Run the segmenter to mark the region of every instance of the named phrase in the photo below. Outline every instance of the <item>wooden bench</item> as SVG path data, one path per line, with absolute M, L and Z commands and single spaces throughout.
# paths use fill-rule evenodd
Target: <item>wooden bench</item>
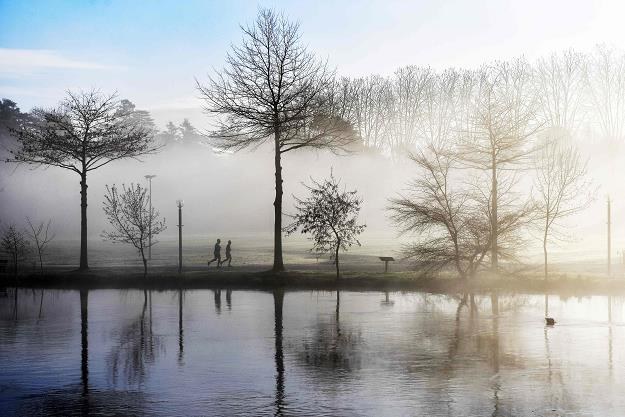
M 388 263 L 391 261 L 395 261 L 393 257 L 379 257 L 379 259 L 385 263 L 385 271 L 383 272 L 387 273 L 388 271 Z

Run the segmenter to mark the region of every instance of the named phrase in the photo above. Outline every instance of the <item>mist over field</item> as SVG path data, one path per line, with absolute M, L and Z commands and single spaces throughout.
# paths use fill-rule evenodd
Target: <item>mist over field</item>
M 587 164 L 583 177 L 592 195 L 582 209 L 558 219 L 558 237 L 548 242 L 553 262 L 581 261 L 603 262 L 607 251 L 607 198 L 611 198 L 611 256 L 616 261 L 625 249 L 623 188 L 625 149 L 623 145 L 624 71 L 623 45 L 615 18 L 621 10 L 617 4 L 578 4 L 561 23 L 545 18 L 560 9 L 557 4 L 542 5 L 545 14 L 528 12 L 539 4 L 525 6 L 489 3 L 469 6 L 460 2 L 439 9 L 396 1 L 384 6 L 371 1 L 354 10 L 347 3 L 338 6 L 330 15 L 297 2 L 276 6 L 276 15 L 296 25 L 298 40 L 314 62 L 320 62 L 334 84 L 333 112 L 353 128 L 358 143 L 344 155 L 328 146 L 297 149 L 282 155 L 284 227 L 295 213 L 294 196 L 306 198 L 311 180 L 322 180 L 332 173 L 347 190 L 356 190 L 363 200 L 359 218 L 367 226 L 360 238 L 364 249 L 403 256 L 404 243 L 425 242 L 439 231 L 404 230 L 392 220 L 391 199 L 410 196 L 410 182 L 423 177 L 423 172 L 410 158 L 438 140 L 453 148 L 475 133 L 466 123 L 476 123 L 484 81 L 501 90 L 499 100 L 513 91 L 528 119 L 517 129 L 531 132 L 521 140 L 525 152 L 559 135 L 580 154 L 580 163 Z M 19 17 L 26 12 L 41 30 L 18 39 L 17 20 L 3 19 L 6 41 L 0 45 L 0 94 L 25 116 L 38 108 L 53 109 L 70 93 L 94 91 L 130 102 L 130 110 L 146 120 L 161 149 L 155 153 L 117 160 L 88 174 L 88 240 L 93 248 L 114 248 L 100 236 L 109 224 L 102 211 L 106 185 L 148 185 L 144 175 L 154 175 L 152 202 L 168 226 L 157 239 L 174 243 L 177 238 L 177 199 L 184 199 L 184 237 L 209 249 L 216 237 L 237 239 L 271 246 L 274 232 L 275 171 L 272 138 L 227 151 L 216 139 L 225 115 L 209 99 L 217 90 L 209 81 L 229 67 L 227 56 L 246 38 L 240 27 L 253 27 L 264 4 L 235 3 L 214 14 L 208 5 L 191 2 L 179 7 L 148 8 L 96 2 L 89 7 L 16 5 L 3 4 L 3 8 Z M 3 226 L 24 225 L 24 218 L 52 222 L 57 242 L 76 245 L 80 234 L 80 177 L 57 167 L 2 163 L 0 183 L 0 220 Z M 501 167 L 502 181 L 512 181 L 504 199 L 513 208 L 538 199 L 536 157 L 527 154 L 522 164 Z M 515 261 L 536 264 L 542 262 L 541 220 L 536 219 L 515 229 Z M 449 186 L 465 193 L 467 183 L 486 184 L 489 175 L 454 165 Z M 7 128 L 3 130 L 2 159 L 20 147 Z M 284 238 L 285 244 L 305 250 L 305 236 L 298 233 Z M 47 13 L 67 22 L 67 34 L 57 30 Z M 148 22 L 160 22 L 160 31 L 138 29 Z M 90 42 L 85 41 L 92 28 L 100 28 Z M 184 128 L 192 133 L 192 140 L 182 140 Z M 132 16 L 142 16 L 138 24 L 131 24 Z M 79 17 L 88 10 L 91 14 L 83 22 Z M 113 20 L 119 31 L 108 30 Z M 403 16 L 416 16 L 409 23 Z M 447 32 L 441 28 L 454 22 Z

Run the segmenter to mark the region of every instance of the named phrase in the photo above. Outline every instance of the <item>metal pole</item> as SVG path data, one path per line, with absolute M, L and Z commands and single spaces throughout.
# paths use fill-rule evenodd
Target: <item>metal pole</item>
M 148 243 L 148 259 L 151 260 L 152 234 L 151 230 L 152 216 L 152 189 L 151 184 L 152 178 L 156 177 L 156 175 L 146 175 L 145 178 L 148 179 L 149 185 L 149 220 Z
M 607 206 L 607 216 L 608 220 L 607 221 L 608 231 L 607 240 L 608 238 L 607 247 L 608 252 L 607 256 L 607 258 L 608 266 L 607 264 L 608 277 L 611 277 L 611 202 L 609 197 L 608 195 Z
M 181 273 L 182 271 L 182 225 L 183 227 L 182 220 L 182 208 L 183 204 L 182 200 L 178 200 L 177 202 L 178 208 L 178 216 L 179 220 L 178 224 L 179 232 L 179 265 L 178 272 Z

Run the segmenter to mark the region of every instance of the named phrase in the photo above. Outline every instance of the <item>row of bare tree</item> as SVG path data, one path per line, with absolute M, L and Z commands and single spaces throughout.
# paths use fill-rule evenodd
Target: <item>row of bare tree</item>
M 9 255 L 13 268 L 13 272 L 17 275 L 21 261 L 23 261 L 30 255 L 34 256 L 39 264 L 40 273 L 43 274 L 44 257 L 49 245 L 55 239 L 55 234 L 50 230 L 51 220 L 44 222 L 34 223 L 27 216 L 26 221 L 29 229 L 23 230 L 13 224 L 6 226 L 2 231 L 0 237 L 0 250 Z
M 625 56 L 602 46 L 588 56 L 569 51 L 539 61 L 533 66 L 523 59 L 486 65 L 475 71 L 448 70 L 438 73 L 429 68 L 411 66 L 400 69 L 391 78 L 375 77 L 339 80 L 301 44 L 298 27 L 271 10 L 261 10 L 254 25 L 243 28 L 243 45 L 233 47 L 223 68 L 198 87 L 208 112 L 217 118 L 218 125 L 212 136 L 216 147 L 235 151 L 273 140 L 276 178 L 274 271 L 283 271 L 281 233 L 282 229 L 282 159 L 288 151 L 307 148 L 345 150 L 358 141 L 396 157 L 410 154 L 423 173 L 412 185 L 411 193 L 391 200 L 392 217 L 403 230 L 420 233 L 419 241 L 407 252 L 429 270 L 453 264 L 462 277 L 473 276 L 485 259 L 489 259 L 493 271 L 498 271 L 500 257 L 512 260 L 521 243 L 523 226 L 542 222 L 544 256 L 547 264 L 547 245 L 561 219 L 583 208 L 590 197 L 579 198 L 588 187 L 585 181 L 586 165 L 570 139 L 583 123 L 595 120 L 602 136 L 620 140 L 623 132 L 617 120 L 623 119 L 625 92 L 619 85 L 625 78 Z M 520 173 L 530 169 L 539 170 L 536 185 L 539 198 L 517 194 Z
M 427 69 L 414 68 L 397 73 L 394 84 L 415 86 L 411 89 L 413 108 L 402 113 L 409 114 L 410 126 L 403 122 L 389 124 L 394 128 L 400 127 L 400 133 L 391 133 L 394 142 L 385 144 L 384 139 L 374 139 L 391 152 L 409 153 L 421 172 L 407 194 L 391 200 L 392 218 L 404 232 L 416 232 L 421 237 L 406 252 L 428 270 L 439 269 L 452 265 L 462 277 L 472 277 L 487 259 L 493 272 L 499 271 L 499 259 L 515 260 L 529 228 L 539 230 L 542 238 L 546 278 L 548 274 L 548 242 L 558 238 L 563 219 L 587 206 L 594 196 L 586 176 L 587 162 L 579 154 L 573 136 L 593 106 L 584 102 L 587 97 L 603 101 L 602 111 L 612 114 L 613 118 L 622 118 L 618 95 L 601 91 L 599 58 L 592 60 L 572 51 L 540 61 L 535 68 L 522 59 L 485 66 L 474 72 L 446 71 L 438 75 Z M 617 140 L 623 139 L 617 124 L 603 125 L 598 121 L 604 135 Z M 536 173 L 533 185 L 518 186 L 529 171 Z M 596 53 L 607 61 L 615 59 L 611 51 L 599 47 Z M 531 188 L 535 193 L 520 192 Z M 408 73 L 412 81 L 404 81 Z
M 511 61 L 485 65 L 476 70 L 450 69 L 438 72 L 429 67 L 409 66 L 398 69 L 390 78 L 377 75 L 353 79 L 344 78 L 337 82 L 337 89 L 343 98 L 344 115 L 352 124 L 366 146 L 375 148 L 399 158 L 408 150 L 437 138 L 471 130 L 472 114 L 478 106 L 493 105 L 492 111 L 505 111 L 504 107 L 516 103 L 519 121 L 527 128 L 534 126 L 558 126 L 573 135 L 583 132 L 585 136 L 614 141 L 625 140 L 625 52 L 598 45 L 591 53 L 585 54 L 570 50 L 548 56 L 531 63 L 522 58 Z M 494 94 L 498 100 L 491 100 L 488 96 Z

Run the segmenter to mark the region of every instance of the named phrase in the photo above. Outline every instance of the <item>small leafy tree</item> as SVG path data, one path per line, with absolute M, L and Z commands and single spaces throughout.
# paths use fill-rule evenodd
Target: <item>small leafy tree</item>
M 46 222 L 48 223 L 41 222 L 37 224 L 33 224 L 29 217 L 26 218 L 30 230 L 28 233 L 30 239 L 34 242 L 40 264 L 40 271 L 43 275 L 43 257 L 44 253 L 47 248 L 48 244 L 55 238 L 55 234 L 51 233 L 50 232 L 51 219 Z
M 340 275 L 339 262 L 339 253 L 340 249 L 346 250 L 354 244 L 360 245 L 357 236 L 364 231 L 366 225 L 357 224 L 357 217 L 361 208 L 362 200 L 355 191 L 340 190 L 340 183 L 332 175 L 321 183 L 313 180 L 313 186 L 306 186 L 310 192 L 310 196 L 305 200 L 296 199 L 296 208 L 297 212 L 293 217 L 294 221 L 285 229 L 287 234 L 291 234 L 298 230 L 306 234 L 311 234 L 310 238 L 314 243 L 312 250 L 318 254 L 333 253 L 336 267 L 336 276 L 338 280 Z
M 4 230 L 0 243 L 4 251 L 11 256 L 14 268 L 14 273 L 17 275 L 19 267 L 19 262 L 23 260 L 29 252 L 29 243 L 24 234 L 13 225 L 11 225 Z
M 157 235 L 166 229 L 165 220 L 159 220 L 159 212 L 149 206 L 149 195 L 146 188 L 139 185 L 131 184 L 128 188 L 123 184 L 121 193 L 115 185 L 107 186 L 103 208 L 106 216 L 113 228 L 111 232 L 103 231 L 102 237 L 113 242 L 131 244 L 139 251 L 144 267 L 144 275 L 147 275 L 147 261 L 145 255 L 145 250 L 150 247 L 149 238 L 150 224 L 152 236 Z M 152 240 L 151 245 L 157 244 L 156 240 Z

